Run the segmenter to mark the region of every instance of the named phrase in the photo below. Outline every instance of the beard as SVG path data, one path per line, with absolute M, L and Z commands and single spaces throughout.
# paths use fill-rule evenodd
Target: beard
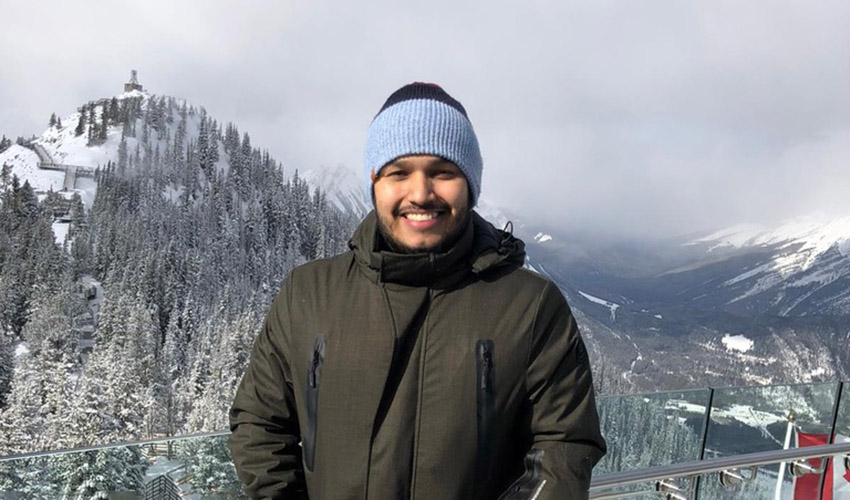
M 434 245 L 426 247 L 409 247 L 394 237 L 390 228 L 392 222 L 387 220 L 379 213 L 377 214 L 378 228 L 381 236 L 391 251 L 402 254 L 435 253 L 443 253 L 452 247 L 464 232 L 470 219 L 470 208 L 467 206 L 458 211 L 458 215 L 447 227 L 441 239 Z M 418 207 L 427 210 L 435 207 L 428 206 Z

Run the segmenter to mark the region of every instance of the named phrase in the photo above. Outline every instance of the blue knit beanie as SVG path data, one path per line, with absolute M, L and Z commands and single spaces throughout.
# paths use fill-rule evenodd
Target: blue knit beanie
M 365 148 L 365 167 L 370 191 L 372 187 L 371 174 L 377 175 L 385 165 L 402 156 L 422 154 L 442 157 L 456 164 L 464 174 L 469 185 L 471 195 L 470 208 L 476 205 L 480 192 L 483 162 L 475 132 L 463 106 L 436 84 L 416 82 L 398 89 L 386 101 L 370 125 Z

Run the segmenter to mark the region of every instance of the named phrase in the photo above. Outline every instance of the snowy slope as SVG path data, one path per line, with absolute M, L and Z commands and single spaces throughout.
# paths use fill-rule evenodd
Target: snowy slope
M 327 195 L 327 201 L 343 211 L 363 216 L 371 210 L 372 204 L 367 193 L 367 185 L 363 177 L 341 164 L 335 167 L 320 167 L 308 170 L 298 175 L 311 186 L 318 187 Z
M 712 265 L 719 282 L 716 291 L 703 291 L 707 295 L 719 295 L 726 289 L 731 294 L 723 300 L 727 305 L 741 304 L 748 308 L 781 315 L 794 314 L 842 314 L 850 311 L 850 217 L 828 218 L 820 213 L 791 219 L 774 228 L 746 225 L 737 226 L 691 241 L 688 245 L 708 245 L 708 253 L 729 252 L 736 257 Z
M 106 165 L 108 161 L 117 162 L 118 158 L 118 148 L 121 138 L 121 129 L 113 126 L 109 128 L 106 142 L 99 145 L 87 146 L 87 137 L 85 133 L 77 137 L 74 132 L 80 116 L 80 112 L 76 112 L 61 119 L 63 126 L 60 130 L 53 127 L 47 129 L 35 142 L 43 147 L 56 163 L 84 166 L 93 168 Z M 134 91 L 115 96 L 120 101 L 132 97 L 141 97 L 144 103 L 150 94 Z M 135 138 L 128 138 L 128 150 L 135 148 Z M 96 115 L 100 120 L 100 108 L 99 105 L 96 109 Z M 129 139 L 134 141 L 130 144 Z
M 48 191 L 59 191 L 63 188 L 64 172 L 39 169 L 37 166 L 39 159 L 35 152 L 22 146 L 15 144 L 2 153 L 0 153 L 0 165 L 5 164 L 11 166 L 11 173 L 19 178 L 21 183 L 28 181 L 33 190 L 39 193 L 44 193 Z

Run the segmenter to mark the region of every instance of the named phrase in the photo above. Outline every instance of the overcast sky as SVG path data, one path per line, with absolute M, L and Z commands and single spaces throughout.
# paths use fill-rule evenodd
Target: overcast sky
M 0 135 L 41 135 L 52 111 L 65 116 L 88 100 L 118 94 L 131 69 L 138 69 L 140 81 L 150 92 L 181 97 L 206 108 L 219 122 L 233 122 L 290 169 L 343 164 L 361 173 L 362 148 L 369 122 L 391 91 L 413 80 L 437 82 L 465 105 L 478 134 L 484 159 L 483 195 L 494 203 L 524 211 L 566 228 L 594 229 L 617 234 L 666 234 L 750 222 L 771 223 L 815 210 L 839 216 L 850 212 L 850 1 L 833 1 L 587 1 L 458 2 L 196 1 L 1 1 L 0 10 Z

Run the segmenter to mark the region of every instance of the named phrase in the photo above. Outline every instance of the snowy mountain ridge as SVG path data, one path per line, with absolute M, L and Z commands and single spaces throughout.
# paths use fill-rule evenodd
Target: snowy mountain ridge
M 148 113 L 151 99 L 159 97 L 143 91 L 134 90 L 84 104 L 76 112 L 59 118 L 60 126 L 51 126 L 27 148 L 16 144 L 0 154 L 0 165 L 7 164 L 11 167 L 11 174 L 18 176 L 22 183 L 27 180 L 41 198 L 49 191 L 62 192 L 65 174 L 60 171 L 40 168 L 41 159 L 36 151 L 40 149 L 48 160 L 59 165 L 70 165 L 91 168 L 104 168 L 109 162 L 117 164 L 121 158 L 121 144 L 123 140 L 127 154 L 138 154 L 141 141 L 135 134 L 126 135 L 119 125 L 113 124 L 107 125 L 104 140 L 92 143 L 89 137 L 90 117 L 102 121 L 104 112 L 113 100 L 119 106 L 123 106 L 127 100 L 137 100 L 140 112 Z M 178 124 L 169 116 L 164 118 L 163 133 L 145 131 L 152 134 L 151 141 L 155 150 L 164 152 L 170 138 L 178 133 Z M 93 179 L 78 178 L 74 189 L 60 193 L 68 199 L 75 192 L 80 195 L 86 207 L 91 207 L 96 191 L 96 184 Z M 185 100 L 175 100 L 179 104 L 192 110 L 185 123 L 185 129 L 180 132 L 187 137 L 197 137 L 201 118 Z M 79 135 L 77 130 L 83 113 L 84 129 Z
M 82 112 L 82 109 L 61 119 L 62 127 L 50 127 L 34 142 L 43 147 L 56 163 L 65 164 L 91 166 L 105 166 L 109 161 L 118 162 L 118 147 L 121 137 L 121 133 L 110 126 L 107 141 L 101 144 L 88 145 L 86 133 L 76 137 L 74 133 Z M 146 109 L 149 99 L 153 96 L 146 92 L 134 90 L 113 96 L 119 104 L 128 99 L 137 98 L 141 100 L 142 109 Z M 95 107 L 96 118 L 100 119 L 101 107 Z M 98 100 L 97 103 L 109 102 L 111 98 Z M 135 148 L 134 142 L 128 145 Z
M 735 226 L 686 243 L 690 246 L 705 244 L 709 246 L 707 254 L 722 254 L 732 252 L 725 260 L 733 265 L 715 274 L 722 277 L 717 288 L 729 290 L 732 294 L 725 299 L 726 304 L 746 303 L 753 307 L 782 315 L 795 314 L 833 314 L 850 309 L 850 217 L 831 218 L 818 213 L 787 220 L 774 228 L 751 225 Z M 715 262 L 710 265 L 719 270 L 721 266 Z
M 721 248 L 738 248 L 777 245 L 785 248 L 801 244 L 799 251 L 810 251 L 812 256 L 822 255 L 836 244 L 842 256 L 850 256 L 850 216 L 830 218 L 820 212 L 790 219 L 773 228 L 752 224 L 737 225 L 688 242 L 687 246 L 706 242 L 711 245 L 710 251 Z

